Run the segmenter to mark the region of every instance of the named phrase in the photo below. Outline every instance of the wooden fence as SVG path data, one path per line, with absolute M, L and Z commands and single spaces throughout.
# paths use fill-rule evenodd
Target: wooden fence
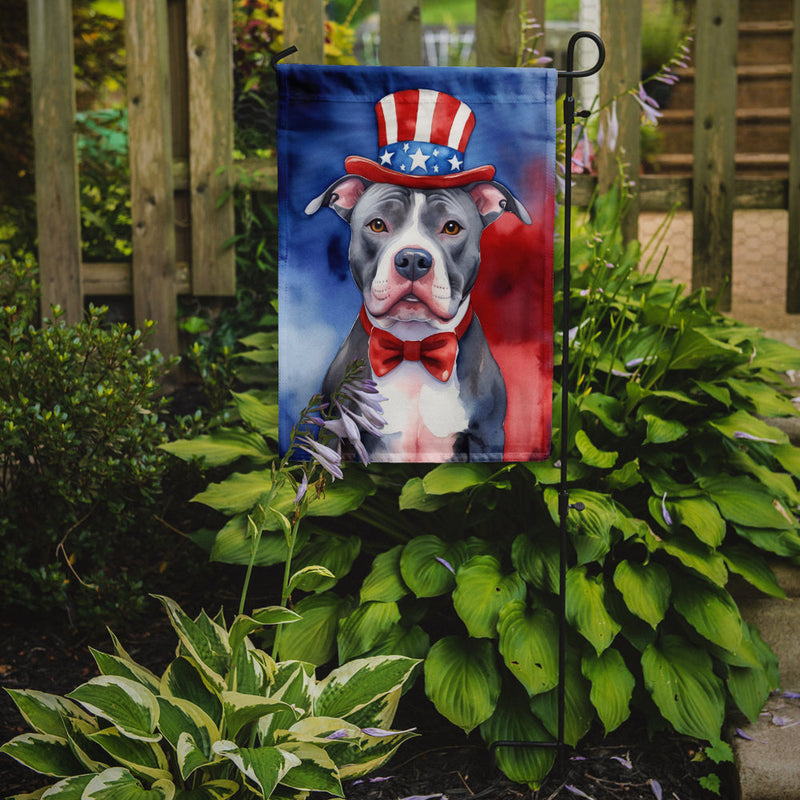
M 69 322 L 81 317 L 86 296 L 133 295 L 135 320 L 157 320 L 156 344 L 164 353 L 178 352 L 176 295 L 225 296 L 235 292 L 234 253 L 228 243 L 234 232 L 232 190 L 242 177 L 250 189 L 275 191 L 276 171 L 274 162 L 253 159 L 233 164 L 231 0 L 126 0 L 126 36 L 133 234 L 132 263 L 81 264 L 71 27 L 71 0 L 29 0 L 30 40 L 40 262 L 43 310 L 60 303 Z M 800 314 L 800 2 L 794 2 L 791 154 L 789 179 L 735 179 L 734 150 L 738 2 L 734 0 L 696 0 L 694 156 L 693 177 L 644 176 L 627 169 L 638 195 L 626 221 L 626 236 L 635 236 L 639 210 L 666 210 L 678 202 L 694 214 L 693 286 L 728 287 L 722 306 L 730 304 L 733 208 L 789 209 L 789 247 L 787 311 Z M 601 31 L 609 54 L 600 78 L 600 103 L 639 83 L 642 0 L 602 0 Z M 514 66 L 518 57 L 520 12 L 544 19 L 545 0 L 476 0 L 476 58 L 479 66 Z M 385 65 L 410 65 L 422 63 L 420 0 L 380 0 L 381 62 Z M 614 150 L 600 152 L 598 177 L 580 176 L 573 198 L 585 203 L 597 183 L 606 188 L 618 174 L 617 160 L 639 165 L 639 109 L 633 98 L 623 97 L 619 104 L 620 134 Z M 324 0 L 285 0 L 285 41 L 298 46 L 294 61 L 323 63 Z

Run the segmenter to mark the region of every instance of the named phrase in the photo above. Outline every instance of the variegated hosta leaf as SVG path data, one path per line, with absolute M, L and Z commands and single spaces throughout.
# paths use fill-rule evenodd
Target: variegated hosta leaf
M 341 779 L 353 779 L 362 777 L 378 769 L 393 756 L 399 746 L 405 741 L 417 735 L 413 730 L 397 731 L 384 731 L 379 735 L 368 735 L 369 728 L 362 729 L 363 738 L 360 745 L 350 745 L 344 752 L 340 753 L 334 748 L 330 754 L 339 767 L 339 775 Z
M 724 715 L 724 693 L 721 681 L 714 673 L 710 656 L 704 651 L 692 646 L 684 639 L 676 635 L 667 634 L 646 649 L 642 656 L 642 666 L 645 685 L 662 714 L 679 733 L 707 740 L 715 740 L 719 738 Z
M 78 718 L 66 717 L 64 721 L 66 733 L 73 752 L 84 767 L 83 772 L 97 773 L 108 767 L 107 760 L 101 761 L 97 759 L 104 755 L 100 752 L 89 737 L 100 729 L 95 719 L 90 722 Z
M 577 649 L 570 648 L 567 652 L 565 672 L 565 700 L 564 741 L 573 748 L 588 731 L 595 716 L 594 709 L 589 699 L 590 685 L 581 675 L 580 658 Z M 558 735 L 558 688 L 530 697 L 529 704 L 532 711 L 553 737 Z
M 258 730 L 261 743 L 275 743 L 274 736 L 276 731 L 289 729 L 297 720 L 297 715 L 310 713 L 314 688 L 316 684 L 313 665 L 297 661 L 279 662 L 270 695 L 272 699 L 284 702 L 295 710 L 279 711 L 259 720 Z
M 299 621 L 302 617 L 295 612 L 282 606 L 273 606 L 255 610 L 251 616 L 245 615 L 238 615 L 231 626 L 228 635 L 229 644 L 231 651 L 235 652 L 247 636 L 266 625 L 284 624 Z
M 122 733 L 130 738 L 154 742 L 160 740 L 160 735 L 156 730 L 159 712 L 158 704 L 154 695 L 139 683 L 128 678 L 101 675 L 80 686 L 66 696 L 77 701 L 89 712 L 109 721 Z
M 281 750 L 295 756 L 300 760 L 300 764 L 290 769 L 279 782 L 296 790 L 309 791 L 322 791 L 337 797 L 344 797 L 337 766 L 324 749 L 311 743 L 294 741 L 283 742 L 280 746 Z
M 169 764 L 165 755 L 160 746 L 152 742 L 136 740 L 123 735 L 115 728 L 111 727 L 90 735 L 90 739 L 105 750 L 115 761 L 129 768 L 132 773 L 152 781 L 161 779 L 170 780 Z
M 360 600 L 362 604 L 370 601 L 395 602 L 408 594 L 409 590 L 403 581 L 400 566 L 400 559 L 403 549 L 403 545 L 398 545 L 375 557 L 371 570 L 363 582 L 360 593 Z
M 184 657 L 178 657 L 168 666 L 161 679 L 160 694 L 165 697 L 173 697 L 186 700 L 200 708 L 219 726 L 222 720 L 222 703 L 220 695 L 198 668 L 194 662 Z
M 31 733 L 26 733 L 15 737 L 1 746 L 0 751 L 21 763 L 33 771 L 46 775 L 57 777 L 64 777 L 82 774 L 86 770 L 73 754 L 68 741 L 64 738 L 49 734 Z
M 192 770 L 184 772 L 185 757 L 181 761 L 181 770 L 184 781 L 197 765 L 197 757 L 194 751 L 198 750 L 206 763 L 213 759 L 211 745 L 220 738 L 220 732 L 214 721 L 198 706 L 182 698 L 158 697 L 160 710 L 159 727 L 164 737 L 177 752 L 182 736 L 189 736 L 192 740 L 183 744 L 184 757 L 188 753 L 192 753 Z
M 215 753 L 231 761 L 244 776 L 261 791 L 264 797 L 270 797 L 275 788 L 288 771 L 301 763 L 297 756 L 272 746 L 252 748 L 240 748 L 232 741 L 222 740 L 215 743 L 213 747 Z
M 530 710 L 527 697 L 523 689 L 509 682 L 503 689 L 495 711 L 480 727 L 481 736 L 487 745 L 503 741 L 550 742 L 554 739 Z M 538 789 L 542 781 L 550 771 L 555 759 L 555 747 L 525 747 L 501 746 L 495 750 L 495 758 L 497 765 L 507 777 L 514 781 L 525 784 L 534 789 Z
M 187 790 L 178 790 L 175 796 L 174 800 L 227 800 L 235 795 L 240 788 L 240 784 L 230 780 L 221 779 L 206 782 L 195 788 Z
M 653 561 L 643 564 L 622 559 L 616 567 L 613 578 L 614 585 L 621 593 L 628 609 L 655 629 L 664 617 L 669 604 L 671 585 L 669 574 L 665 567 Z
M 530 695 L 550 690 L 558 684 L 558 626 L 554 615 L 547 609 L 528 609 L 524 601 L 518 600 L 509 603 L 500 610 L 497 627 L 499 638 L 498 648 L 508 668 Z
M 630 715 L 630 703 L 635 683 L 635 678 L 628 669 L 618 649 L 609 648 L 598 656 L 592 653 L 584 655 L 581 666 L 583 675 L 591 682 L 590 700 L 595 708 L 607 734 L 619 727 Z
M 376 700 L 401 688 L 413 673 L 419 661 L 401 656 L 385 656 L 353 660 L 335 669 L 316 685 L 313 706 L 315 715 L 346 718 Z
M 369 602 L 360 605 L 349 615 L 340 620 L 337 639 L 340 664 L 358 656 L 362 656 L 382 640 L 399 621 L 401 616 L 397 604 L 393 602 Z
M 605 581 L 602 573 L 593 577 L 588 575 L 586 566 L 577 566 L 569 569 L 566 578 L 566 616 L 569 624 L 585 637 L 593 646 L 598 654 L 602 653 L 611 643 L 616 635 L 621 629 L 621 625 L 610 615 L 605 603 Z
M 235 652 L 231 672 L 228 677 L 228 682 L 231 689 L 247 694 L 263 695 L 267 694 L 275 673 L 276 666 L 274 660 L 265 652 L 254 647 L 248 638 Z
M 149 670 L 135 662 L 127 658 L 108 654 L 89 648 L 102 675 L 115 675 L 133 680 L 141 684 L 154 693 L 158 692 L 160 682 L 158 677 Z
M 244 726 L 260 719 L 260 718 L 279 711 L 288 711 L 294 713 L 292 707 L 288 703 L 268 697 L 226 691 L 222 693 L 225 724 L 225 729 L 229 736 L 235 737 Z
M 144 788 L 141 783 L 126 768 L 115 767 L 104 771 L 95 777 L 89 782 L 84 790 L 81 800 L 174 800 L 176 788 L 171 781 L 157 781 L 148 789 Z
M 59 696 L 34 690 L 21 690 L 8 688 L 7 692 L 12 699 L 28 725 L 37 732 L 62 737 L 66 734 L 62 718 L 69 716 L 91 722 L 92 718 L 78 705 L 72 701 Z
M 196 621 L 188 617 L 176 602 L 167 597 L 157 596 L 166 609 L 173 627 L 188 656 L 195 661 L 214 687 L 220 690 L 225 686 L 224 676 L 230 668 L 231 652 L 227 633 L 224 628 L 210 620 L 206 615 L 201 614 Z
M 496 638 L 498 614 L 501 608 L 510 601 L 524 599 L 527 589 L 526 584 L 518 572 L 504 575 L 499 562 L 494 556 L 480 555 L 472 558 L 458 569 L 456 576 L 457 587 L 453 593 L 453 605 L 458 615 L 465 624 L 470 635 L 476 638 Z
M 439 640 L 432 646 L 424 665 L 426 693 L 441 714 L 468 733 L 491 716 L 495 709 L 501 690 L 501 679 L 493 643 L 485 639 L 476 639 L 454 636 L 449 636 Z
M 676 582 L 673 588 L 673 606 L 692 626 L 699 633 L 710 641 L 727 650 L 735 652 L 741 643 L 743 634 L 742 619 L 735 603 L 726 590 L 698 578 L 686 575 Z
M 94 773 L 69 777 L 59 781 L 46 789 L 41 795 L 40 800 L 48 800 L 49 797 L 55 800 L 81 800 L 85 788 L 95 776 Z M 27 795 L 18 795 L 8 799 L 11 800 L 24 800 L 25 797 L 31 799 L 39 797 L 39 793 Z

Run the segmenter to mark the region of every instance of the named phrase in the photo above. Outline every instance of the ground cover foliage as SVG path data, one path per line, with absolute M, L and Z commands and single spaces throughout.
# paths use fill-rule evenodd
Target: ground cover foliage
M 707 742 L 717 759 L 728 757 L 720 732 L 726 708 L 737 707 L 753 720 L 779 679 L 775 658 L 756 630 L 743 621 L 727 589 L 730 575 L 737 574 L 768 595 L 783 596 L 767 558 L 800 556 L 798 525 L 800 450 L 763 418 L 795 414 L 779 373 L 800 367 L 800 353 L 720 314 L 704 291 L 690 293 L 660 278 L 638 243 L 622 244 L 619 222 L 627 201 L 617 189 L 595 201 L 573 232 L 568 431 L 554 430 L 554 454 L 567 434 L 570 501 L 585 506 L 568 514 L 566 742 L 575 746 L 597 722 L 610 734 L 637 709 L 655 730 L 663 726 Z M 446 464 L 427 469 L 407 466 L 349 467 L 344 477 L 312 494 L 297 538 L 293 568 L 319 564 L 330 574 L 312 571 L 294 587 L 293 608 L 303 618 L 283 632 L 279 657 L 321 664 L 389 653 L 424 659 L 424 688 L 440 714 L 465 731 L 478 730 L 486 744 L 505 739 L 553 739 L 556 733 L 559 464 L 553 459 L 531 464 Z M 276 412 L 266 396 L 245 392 L 234 397 L 240 423 L 167 447 L 181 457 L 232 471 L 194 498 L 230 517 L 223 529 L 194 535 L 217 562 L 279 565 L 287 553 L 282 518 L 292 506 L 288 489 L 263 510 L 264 529 L 257 541 L 248 534 L 247 518 L 263 495 L 274 458 Z M 511 779 L 537 787 L 553 766 L 552 750 L 498 749 L 497 764 Z M 364 577 L 354 591 L 344 592 L 342 579 L 352 571 Z M 556 278 L 556 320 L 564 296 Z M 556 384 L 555 426 L 560 418 L 560 387 Z M 370 526 L 369 535 L 353 535 L 354 525 Z

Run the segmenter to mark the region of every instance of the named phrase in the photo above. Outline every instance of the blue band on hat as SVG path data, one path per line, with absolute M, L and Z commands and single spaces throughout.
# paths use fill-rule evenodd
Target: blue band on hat
M 428 142 L 409 141 L 390 144 L 380 149 L 378 155 L 378 165 L 405 174 L 418 176 L 427 175 L 447 175 L 463 171 L 464 153 L 449 147 Z

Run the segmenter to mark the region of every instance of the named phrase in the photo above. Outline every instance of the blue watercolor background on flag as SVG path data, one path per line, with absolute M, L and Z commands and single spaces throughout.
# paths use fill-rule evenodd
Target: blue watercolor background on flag
M 519 409 L 520 397 L 535 398 L 538 420 L 532 433 L 530 421 L 523 420 L 521 437 L 537 440 L 517 447 L 506 426 L 506 460 L 529 460 L 546 457 L 549 450 L 552 356 L 552 237 L 554 202 L 555 126 L 555 71 L 546 69 L 327 67 L 279 64 L 277 68 L 280 97 L 278 128 L 279 250 L 279 360 L 280 450 L 285 453 L 291 429 L 311 396 L 319 391 L 325 372 L 358 316 L 362 298 L 351 279 L 348 262 L 349 226 L 328 208 L 308 217 L 303 211 L 309 202 L 345 174 L 344 159 L 351 154 L 377 159 L 378 137 L 374 105 L 387 93 L 405 89 L 432 88 L 450 94 L 471 106 L 477 122 L 466 150 L 464 170 L 491 163 L 496 169 L 495 178 L 523 202 L 536 223 L 521 230 L 504 215 L 483 233 L 481 271 L 476 288 L 490 286 L 486 272 L 502 272 L 504 264 L 520 264 L 496 279 L 514 283 L 525 317 L 521 330 L 508 333 L 509 341 L 535 343 L 538 347 L 521 349 L 515 358 L 533 358 L 537 363 L 517 365 L 534 376 L 522 378 L 516 401 L 509 385 L 509 416 L 528 414 L 528 409 Z M 508 384 L 510 379 L 492 341 L 491 297 L 488 309 L 475 308 Z M 499 324 L 509 316 L 498 312 Z

